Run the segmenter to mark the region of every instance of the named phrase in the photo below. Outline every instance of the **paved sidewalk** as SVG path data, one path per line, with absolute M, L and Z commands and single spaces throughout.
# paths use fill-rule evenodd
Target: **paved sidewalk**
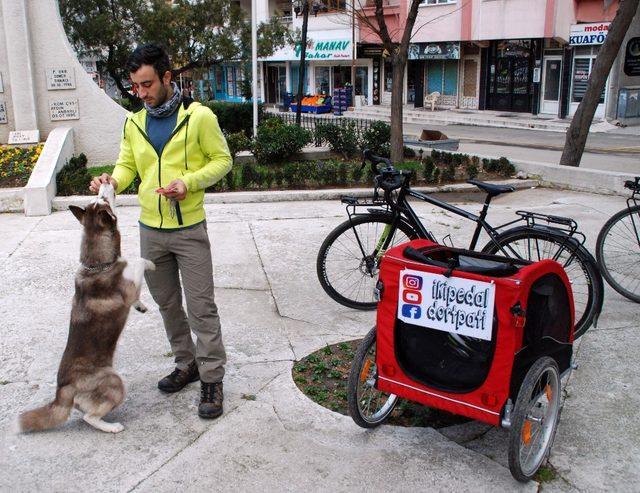
M 225 382 L 226 414 L 214 422 L 200 420 L 196 415 L 199 387 L 195 384 L 175 395 L 165 396 L 156 389 L 157 379 L 173 368 L 158 311 L 145 289 L 143 299 L 151 309 L 147 314 L 132 313 L 118 348 L 115 365 L 128 387 L 125 404 L 106 418 L 124 423 L 125 432 L 107 436 L 87 426 L 75 410 L 67 424 L 58 430 L 29 435 L 13 435 L 10 428 L 18 412 L 53 398 L 56 369 L 66 340 L 74 273 L 78 264 L 80 227 L 68 211 L 28 218 L 20 214 L 0 214 L 2 277 L 0 288 L 0 491 L 189 491 L 193 490 L 240 491 L 536 491 L 538 484 L 516 484 L 506 466 L 507 432 L 474 423 L 443 430 L 383 426 L 368 432 L 357 427 L 351 419 L 318 406 L 298 391 L 290 376 L 293 362 L 326 345 L 363 336 L 374 323 L 374 312 L 356 312 L 337 305 L 324 294 L 315 278 L 315 257 L 321 241 L 345 216 L 339 201 L 206 205 L 214 258 L 216 292 L 229 359 Z M 637 363 L 640 317 L 638 307 L 607 288 L 605 307 L 598 328 L 590 330 L 576 347 L 580 369 L 572 375 L 551 461 L 561 476 L 544 486 L 545 491 L 620 491 L 632 489 L 640 482 L 640 429 L 638 424 L 640 369 Z M 545 189 L 529 189 L 495 199 L 490 221 L 508 220 L 519 207 L 577 218 L 592 251 L 598 230 L 611 214 L 624 206 L 624 198 Z M 456 245 L 464 245 L 472 235 L 469 223 L 428 206 L 416 208 L 441 238 L 450 232 Z M 137 207 L 118 208 L 125 257 L 138 253 Z M 447 197 L 475 208 L 467 199 L 480 199 L 476 194 Z

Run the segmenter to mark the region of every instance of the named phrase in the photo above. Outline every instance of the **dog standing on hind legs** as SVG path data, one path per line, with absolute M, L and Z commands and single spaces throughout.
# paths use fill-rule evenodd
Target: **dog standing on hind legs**
M 55 399 L 47 405 L 22 413 L 19 418 L 19 431 L 26 432 L 50 429 L 66 422 L 73 406 L 85 413 L 83 419 L 92 426 L 104 432 L 117 433 L 124 429 L 121 423 L 106 423 L 102 418 L 122 403 L 125 396 L 124 383 L 112 367 L 114 351 L 132 306 L 143 313 L 146 309 L 139 299 L 145 270 L 155 270 L 154 264 L 142 258 L 129 262 L 121 258 L 120 237 L 114 212 L 115 193 L 111 185 L 103 184 L 96 199 L 85 208 L 70 206 L 71 211 L 83 227 L 80 257 L 81 265 L 75 276 L 75 293 L 73 298 L 68 338 L 57 375 L 57 387 Z

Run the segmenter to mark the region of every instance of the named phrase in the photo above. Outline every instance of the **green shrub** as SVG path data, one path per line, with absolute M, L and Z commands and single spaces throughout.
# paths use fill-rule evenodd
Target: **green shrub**
M 516 170 L 514 165 L 505 157 L 499 157 L 497 164 L 497 172 L 504 176 L 510 176 L 514 174 Z
M 415 150 L 409 147 L 405 146 L 403 146 L 403 154 L 404 158 L 410 158 L 408 159 L 416 158 L 416 154 Z
M 87 161 L 86 155 L 82 153 L 77 156 L 73 156 L 61 170 L 56 177 L 57 195 L 66 196 L 78 194 L 87 194 L 89 185 L 92 179 L 92 176 L 86 167 Z
M 367 149 L 375 155 L 386 157 L 390 157 L 390 146 L 391 130 L 390 125 L 385 122 L 379 121 L 374 121 L 368 129 L 363 132 L 361 145 L 363 150 Z
M 256 159 L 259 164 L 271 164 L 284 161 L 301 151 L 304 146 L 311 142 L 312 138 L 311 132 L 307 130 L 294 125 L 288 125 L 278 118 L 270 118 L 259 125 L 257 136 L 253 145 L 253 152 Z
M 217 117 L 220 128 L 228 135 L 240 132 L 244 132 L 245 136 L 251 138 L 253 131 L 253 104 L 250 102 L 237 103 L 220 101 L 210 101 L 201 103 L 210 108 Z M 263 120 L 264 114 L 263 104 L 258 104 L 258 113 L 259 121 Z
M 453 162 L 449 162 L 445 167 L 442 172 L 441 177 L 443 182 L 451 182 L 455 181 L 456 175 L 456 171 L 455 166 Z
M 240 131 L 226 135 L 226 139 L 231 155 L 234 160 L 239 152 L 250 149 L 251 145 L 251 140 L 244 134 L 246 133 Z
M 433 174 L 432 183 L 437 184 L 440 182 L 441 174 L 441 169 L 436 167 L 433 172 Z
M 433 176 L 435 168 L 435 166 L 433 160 L 430 156 L 427 156 L 424 160 L 424 170 L 423 168 L 424 180 L 428 183 L 433 183 Z
M 326 123 L 321 123 L 317 124 L 315 129 L 316 135 L 316 140 L 320 142 L 327 142 L 331 150 L 342 155 L 345 159 L 355 156 L 359 153 L 359 139 L 355 120 L 342 120 L 340 124 Z
M 478 176 L 479 172 L 479 171 L 476 165 L 472 163 L 468 163 L 465 169 L 469 179 L 474 179 Z

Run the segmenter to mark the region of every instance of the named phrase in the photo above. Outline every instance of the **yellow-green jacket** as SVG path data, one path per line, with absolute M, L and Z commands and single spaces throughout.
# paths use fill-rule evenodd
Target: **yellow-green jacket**
M 146 133 L 146 109 L 128 115 L 124 126 L 119 157 L 112 175 L 118 184 L 116 192 L 119 193 L 130 185 L 137 173 L 141 180 L 138 195 L 141 211 L 140 221 L 145 225 L 156 228 L 171 229 L 189 226 L 200 222 L 205 219 L 204 202 L 204 189 L 217 182 L 231 170 L 232 160 L 226 141 L 217 122 L 217 118 L 210 109 L 196 102 L 180 105 L 175 128 L 159 157 Z M 170 210 L 169 200 L 155 191 L 169 184 L 173 179 L 181 179 L 187 187 L 187 194 L 184 200 L 180 201 L 178 214 Z

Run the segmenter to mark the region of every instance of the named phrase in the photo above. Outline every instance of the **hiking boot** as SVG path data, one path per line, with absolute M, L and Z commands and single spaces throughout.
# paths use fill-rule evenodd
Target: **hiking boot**
M 223 412 L 223 382 L 211 383 L 201 382 L 201 398 L 198 410 L 198 414 L 201 418 L 208 419 L 213 419 L 219 417 Z
M 199 379 L 198 368 L 195 361 L 188 366 L 187 370 L 181 370 L 177 368 L 169 375 L 161 379 L 158 383 L 158 387 L 162 392 L 171 393 L 177 392 L 184 388 L 186 385 Z

